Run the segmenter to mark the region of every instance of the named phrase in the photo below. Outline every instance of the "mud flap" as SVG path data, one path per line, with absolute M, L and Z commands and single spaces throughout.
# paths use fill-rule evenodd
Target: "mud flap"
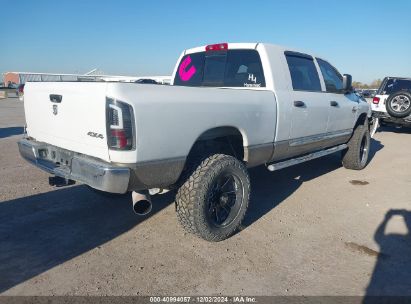
M 371 138 L 373 138 L 379 127 L 379 118 L 377 117 L 372 117 L 372 118 L 370 122 L 370 134 Z

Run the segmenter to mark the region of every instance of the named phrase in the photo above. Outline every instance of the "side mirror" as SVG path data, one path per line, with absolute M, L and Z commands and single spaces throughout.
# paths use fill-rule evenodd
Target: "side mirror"
M 344 74 L 343 77 L 343 89 L 344 93 L 349 93 L 353 91 L 352 82 L 352 76 L 348 74 Z

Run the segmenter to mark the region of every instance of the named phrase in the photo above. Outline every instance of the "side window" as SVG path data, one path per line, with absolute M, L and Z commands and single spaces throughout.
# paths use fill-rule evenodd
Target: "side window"
M 401 90 L 411 90 L 411 80 L 403 79 L 397 79 L 393 78 L 395 79 L 388 79 L 388 80 L 383 91 L 383 94 L 392 94 L 397 92 Z
M 174 81 L 174 85 L 183 86 L 201 86 L 202 82 L 204 66 L 205 55 L 204 51 L 199 53 L 195 53 L 184 56 L 180 62 L 179 67 L 178 67 Z
M 266 87 L 265 80 L 261 60 L 259 55 L 256 50 L 232 50 L 228 52 L 224 80 L 224 86 L 229 87 Z
M 339 72 L 332 66 L 327 62 L 321 59 L 317 58 L 317 61 L 320 67 L 324 80 L 327 92 L 339 93 L 342 92 L 343 86 L 343 78 Z
M 320 81 L 317 70 L 312 57 L 307 55 L 298 53 L 290 52 L 285 52 L 286 57 L 290 72 L 292 81 L 293 88 L 294 90 L 313 91 L 321 91 L 321 86 Z

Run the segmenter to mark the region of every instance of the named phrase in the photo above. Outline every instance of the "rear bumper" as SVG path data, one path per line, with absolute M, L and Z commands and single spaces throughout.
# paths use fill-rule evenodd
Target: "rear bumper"
M 388 118 L 390 117 L 388 113 L 387 112 L 377 111 L 372 111 L 372 117 L 379 118 Z
M 411 124 L 411 115 L 404 118 L 398 118 L 390 116 L 387 112 L 373 111 L 372 113 L 372 117 L 378 118 L 384 121 L 385 122 L 393 124 L 406 125 L 407 125 Z
M 48 144 L 27 139 L 23 139 L 18 142 L 19 151 L 22 157 L 34 165 L 47 172 L 61 177 L 78 181 L 100 190 L 113 193 L 126 193 L 129 187 L 130 175 L 130 168 L 118 166 L 114 166 L 109 163 L 91 158 L 81 154 L 76 153 L 52 146 Z

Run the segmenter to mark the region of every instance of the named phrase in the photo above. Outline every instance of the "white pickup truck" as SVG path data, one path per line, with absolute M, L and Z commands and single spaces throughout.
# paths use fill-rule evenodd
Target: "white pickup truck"
M 29 161 L 59 178 L 51 178 L 51 183 L 78 181 L 102 191 L 114 193 L 132 192 L 134 211 L 145 215 L 151 208 L 150 194 L 160 193 L 177 188 L 176 209 L 179 221 L 186 230 L 210 241 L 223 240 L 234 233 L 244 218 L 249 203 L 250 183 L 247 168 L 264 164 L 272 171 L 342 150 L 342 164 L 349 169 L 363 169 L 367 163 L 370 143 L 369 124 L 371 113 L 369 105 L 353 93 L 350 75 L 342 75 L 329 63 L 323 59 L 291 49 L 264 43 L 222 43 L 185 50 L 177 61 L 171 86 L 110 82 L 56 82 L 26 83 L 25 108 L 27 134 L 19 143 L 20 154 Z

